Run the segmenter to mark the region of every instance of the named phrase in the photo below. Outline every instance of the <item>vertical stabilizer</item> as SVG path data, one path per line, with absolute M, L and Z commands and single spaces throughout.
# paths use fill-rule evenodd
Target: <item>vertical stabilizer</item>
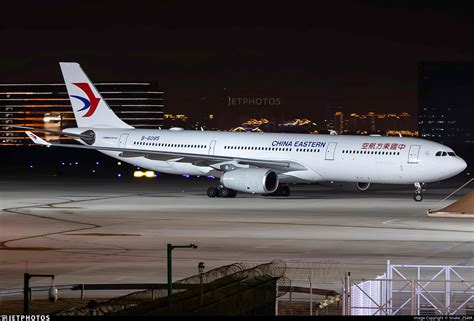
M 124 122 L 113 112 L 84 72 L 78 63 L 70 62 L 59 62 L 73 110 L 77 125 L 79 127 L 112 128 L 134 128 Z

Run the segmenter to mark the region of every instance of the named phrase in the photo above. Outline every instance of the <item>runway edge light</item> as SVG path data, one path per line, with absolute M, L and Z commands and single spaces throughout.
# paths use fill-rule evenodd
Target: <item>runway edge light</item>
M 155 174 L 154 171 L 146 171 L 145 174 L 146 177 L 149 178 L 153 178 Z
M 133 175 L 135 178 L 139 178 L 144 176 L 144 173 L 141 171 L 134 171 Z

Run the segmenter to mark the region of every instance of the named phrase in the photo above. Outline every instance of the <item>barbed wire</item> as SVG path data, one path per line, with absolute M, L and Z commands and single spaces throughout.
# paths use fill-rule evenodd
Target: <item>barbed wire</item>
M 203 283 L 207 286 L 216 283 L 214 291 L 224 284 L 217 281 L 227 279 L 226 284 L 230 284 L 238 282 L 249 282 L 262 283 L 272 279 L 283 278 L 287 268 L 285 262 L 278 260 L 274 260 L 269 263 L 261 264 L 252 267 L 250 264 L 240 263 L 231 264 L 214 269 L 202 274 Z M 55 315 L 107 315 L 117 313 L 125 310 L 139 307 L 141 305 L 161 299 L 167 296 L 167 289 L 149 289 L 147 290 L 135 292 L 99 303 L 92 299 L 87 306 L 65 310 Z M 190 285 L 199 284 L 201 276 L 199 274 L 174 282 L 174 284 L 185 284 Z M 197 286 L 194 290 L 178 289 L 173 289 L 173 294 L 188 291 L 197 291 Z M 281 281 L 289 284 L 289 280 L 285 279 Z M 221 294 L 225 297 L 225 291 Z
M 305 262 L 287 262 L 287 269 L 286 276 L 294 280 L 307 280 L 309 276 L 314 281 L 324 280 L 325 282 L 330 281 L 338 281 L 343 280 L 345 271 L 345 265 L 337 260 L 319 260 L 321 261 Z

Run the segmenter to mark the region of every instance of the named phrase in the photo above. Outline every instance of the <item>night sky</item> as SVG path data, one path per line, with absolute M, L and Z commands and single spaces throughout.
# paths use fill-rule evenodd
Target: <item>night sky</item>
M 340 106 L 347 112 L 397 112 L 406 111 L 416 114 L 417 94 L 417 64 L 422 61 L 474 60 L 474 30 L 473 7 L 462 2 L 419 2 L 323 1 L 311 6 L 292 1 L 262 4 L 224 1 L 218 3 L 143 1 L 131 1 L 125 4 L 115 1 L 16 1 L 2 4 L 0 24 L 0 82 L 63 82 L 57 61 L 78 61 L 94 81 L 123 81 L 156 80 L 165 92 L 166 112 L 190 112 L 202 109 L 201 96 L 213 101 L 219 97 L 279 97 L 284 107 L 295 116 L 317 117 L 327 105 Z

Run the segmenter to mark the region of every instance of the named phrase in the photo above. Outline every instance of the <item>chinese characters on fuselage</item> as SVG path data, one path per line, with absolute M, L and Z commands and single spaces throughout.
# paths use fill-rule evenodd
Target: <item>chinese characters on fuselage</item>
M 361 149 L 366 150 L 401 150 L 405 149 L 406 145 L 405 144 L 393 143 L 363 143 Z

